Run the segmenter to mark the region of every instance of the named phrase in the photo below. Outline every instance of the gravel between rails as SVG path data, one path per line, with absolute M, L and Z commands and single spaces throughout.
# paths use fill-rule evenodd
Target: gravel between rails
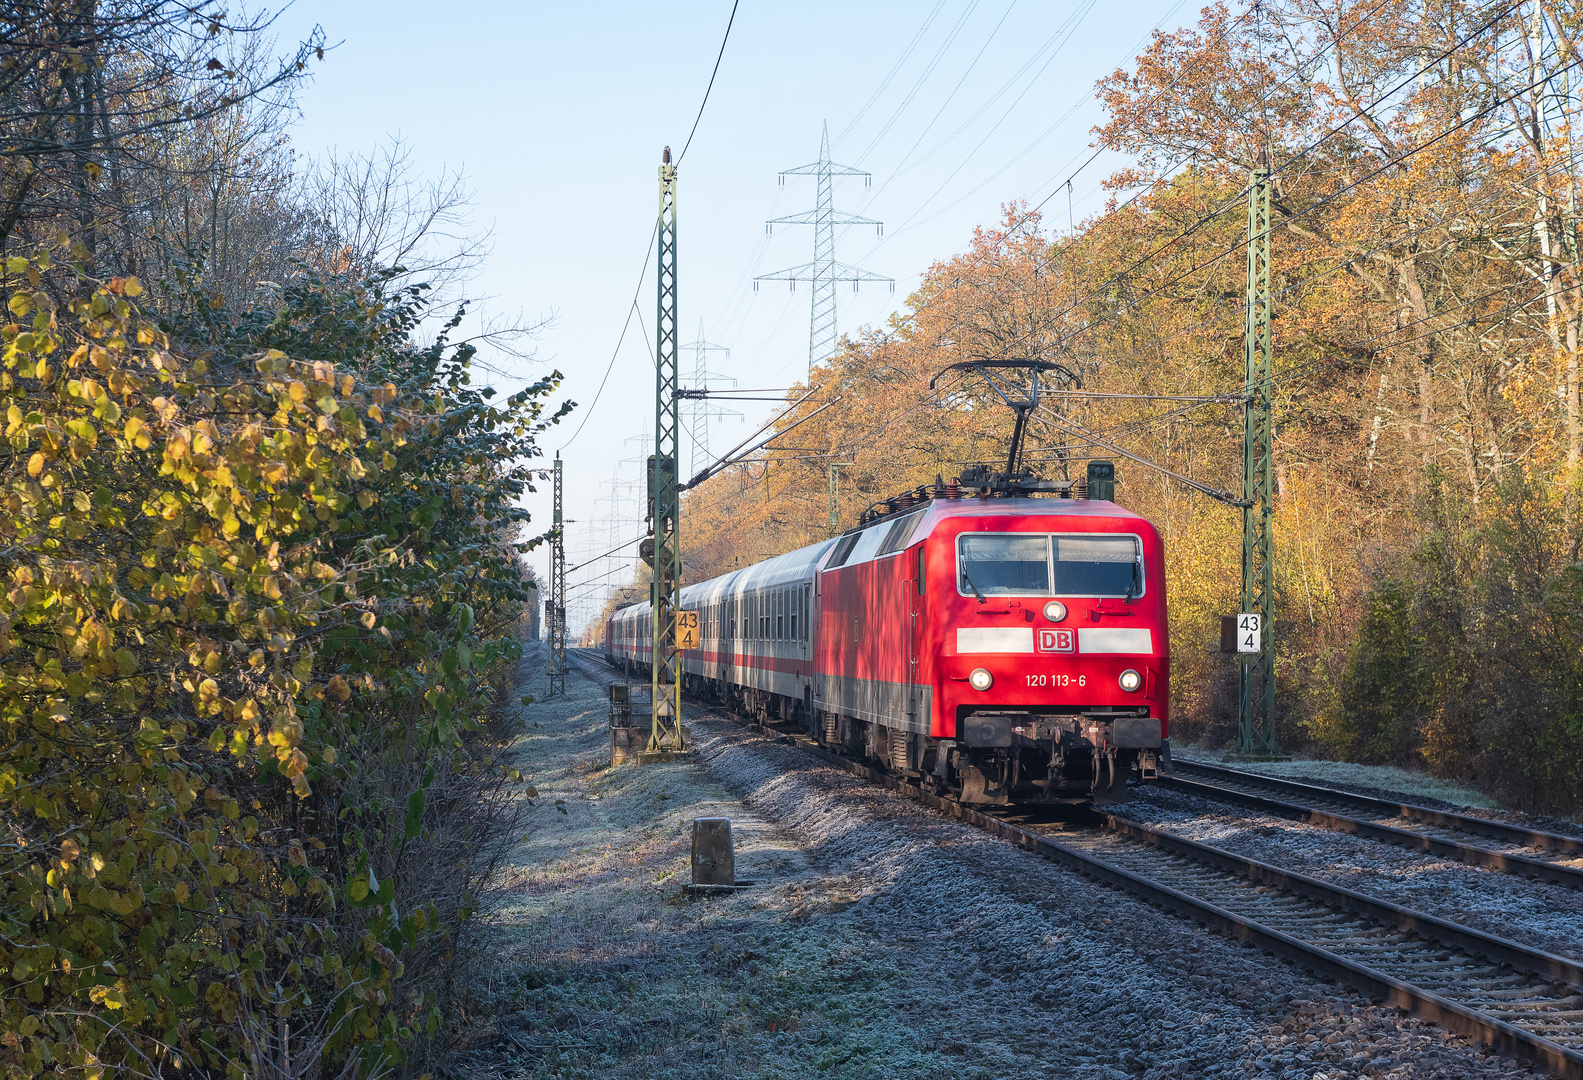
M 1117 810 L 1129 817 L 1184 837 L 1264 861 L 1540 949 L 1576 959 L 1583 959 L 1583 901 L 1575 888 L 1535 880 L 1316 826 L 1165 788 L 1146 788 Z
M 1500 809 L 1488 797 L 1427 776 L 1389 767 L 1360 766 L 1342 762 L 1298 760 L 1278 763 L 1235 761 L 1198 748 L 1190 748 L 1178 754 L 1177 760 L 1184 764 L 1198 763 L 1236 769 L 1254 776 L 1266 775 L 1273 779 L 1293 781 L 1347 793 L 1449 811 L 1526 828 L 1572 836 L 1583 836 L 1583 822 L 1564 818 Z M 1436 796 L 1436 792 L 1446 795 L 1461 793 L 1467 801 L 1452 801 Z M 1399 781 L 1395 787 L 1370 784 L 1371 779 L 1389 781 Z
M 1266 1077 L 1287 1080 L 1514 1076 L 1521 1066 L 1156 909 L 851 776 L 723 718 L 688 707 L 696 753 L 691 761 L 607 769 L 603 686 L 574 668 L 567 698 L 536 704 L 514 759 L 540 790 L 529 834 L 490 900 L 491 960 L 470 1069 L 477 1076 L 641 1078 L 921 1077 L 978 1080 L 1036 1076 L 1089 1078 Z M 690 820 L 717 814 L 734 819 L 740 876 L 762 881 L 753 891 L 698 901 L 683 899 Z

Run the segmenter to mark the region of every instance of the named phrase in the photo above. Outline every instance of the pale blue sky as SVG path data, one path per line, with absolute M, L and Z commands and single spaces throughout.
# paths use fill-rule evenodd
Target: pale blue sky
M 715 88 L 679 177 L 680 321 L 690 342 L 701 318 L 708 339 L 733 350 L 715 367 L 749 387 L 785 387 L 806 373 L 810 292 L 767 283 L 755 294 L 750 277 L 809 261 L 812 239 L 808 228 L 779 228 L 766 238 L 763 220 L 812 207 L 812 181 L 775 175 L 816 158 L 821 121 L 829 121 L 834 159 L 872 171 L 873 188 L 848 180 L 837 187 L 836 205 L 886 222 L 883 243 L 864 227 L 838 238 L 838 258 L 896 279 L 897 288 L 839 292 L 843 332 L 882 321 L 907 295 L 930 263 L 965 248 L 976 225 L 995 222 L 1001 202 L 1050 196 L 1091 152 L 1089 128 L 1101 120 L 1093 83 L 1132 56 L 1156 24 L 1168 30 L 1197 19 L 1200 4 L 1179 0 L 942 0 L 773 3 L 742 0 Z M 539 340 L 537 362 L 500 361 L 524 380 L 555 366 L 567 376 L 564 394 L 583 405 L 546 444 L 546 460 L 582 420 L 609 362 L 635 289 L 656 208 L 656 170 L 664 144 L 679 152 L 697 111 L 731 8 L 730 0 L 673 4 L 416 3 L 405 0 L 298 0 L 276 24 L 284 42 L 321 23 L 334 48 L 301 97 L 303 116 L 291 135 L 299 152 L 368 151 L 396 132 L 408 140 L 420 168 L 464 168 L 477 192 L 477 217 L 495 227 L 495 251 L 472 288 L 494 309 L 555 316 Z M 649 346 L 634 321 L 606 388 L 581 435 L 565 450 L 570 563 L 605 549 L 607 502 L 614 468 L 639 448 L 623 442 L 653 424 L 653 372 Z M 1100 182 L 1117 161 L 1103 157 L 1075 177 L 1071 194 L 1078 220 L 1104 206 Z M 709 441 L 720 451 L 750 432 L 767 406 L 738 404 L 748 418 L 714 424 Z M 1067 193 L 1062 189 L 1044 207 L 1047 227 L 1067 227 Z M 638 301 L 646 329 L 653 335 L 654 286 L 650 272 Z M 538 526 L 550 523 L 548 485 L 529 504 Z M 601 599 L 597 589 L 574 594 L 573 629 L 586 608 Z

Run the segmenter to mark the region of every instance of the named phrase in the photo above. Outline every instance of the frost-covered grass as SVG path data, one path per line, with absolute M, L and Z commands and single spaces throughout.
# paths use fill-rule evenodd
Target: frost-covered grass
M 479 1072 L 512 1080 L 649 1080 L 653 1078 L 951 1076 L 990 1080 L 994 1071 L 952 1055 L 944 1019 L 926 1034 L 909 1025 L 905 1004 L 917 994 L 904 952 L 853 923 L 789 917 L 801 890 L 816 880 L 803 853 L 778 830 L 746 810 L 691 763 L 605 768 L 605 704 L 599 687 L 573 673 L 565 697 L 540 702 L 532 711 L 539 725 L 523 739 L 515 759 L 541 794 L 529 831 L 489 907 L 493 931 L 481 1023 L 490 1029 Z M 751 892 L 699 901 L 684 899 L 690 820 L 718 814 L 733 818 L 738 875 L 762 883 Z
M 1429 775 L 1392 766 L 1375 766 L 1315 759 L 1295 759 L 1287 762 L 1258 762 L 1232 761 L 1227 763 L 1238 769 L 1294 780 L 1311 779 L 1344 786 L 1365 787 L 1426 797 L 1457 805 L 1492 810 L 1501 808 L 1496 801 L 1479 792 Z M 1185 744 L 1177 747 L 1173 739 L 1173 751 L 1183 760 L 1197 760 L 1209 763 L 1221 763 L 1223 754 Z

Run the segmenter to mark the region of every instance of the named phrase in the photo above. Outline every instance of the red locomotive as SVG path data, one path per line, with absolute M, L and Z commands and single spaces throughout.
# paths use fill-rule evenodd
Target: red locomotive
M 1168 756 L 1169 651 L 1162 540 L 1149 522 L 1105 499 L 1074 498 L 1083 485 L 982 472 L 891 500 L 858 527 L 834 538 L 683 589 L 682 608 L 700 612 L 701 646 L 685 653 L 685 691 L 765 719 L 798 720 L 832 750 L 859 755 L 970 804 L 1113 802 L 1126 797 L 1128 778 L 1151 779 Z M 606 630 L 607 657 L 630 671 L 646 671 L 651 651 L 650 604 L 616 611 Z

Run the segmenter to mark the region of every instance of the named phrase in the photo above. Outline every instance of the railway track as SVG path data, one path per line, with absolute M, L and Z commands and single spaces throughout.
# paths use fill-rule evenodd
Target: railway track
M 1115 814 L 1103 815 L 1099 829 L 1053 834 L 1044 826 L 966 807 L 800 740 L 816 756 L 1067 866 L 1232 936 L 1269 950 L 1446 1029 L 1474 1038 L 1562 1077 L 1583 1078 L 1583 964 L 1162 831 Z
M 1225 934 L 1263 948 L 1438 1025 L 1538 1065 L 1557 1076 L 1583 1080 L 1583 964 L 1162 831 L 1115 814 L 1096 814 L 1096 828 L 1077 830 L 1055 829 L 1024 813 L 990 813 L 947 800 L 902 779 L 832 753 L 799 734 L 791 739 L 814 757 L 854 775 L 897 791 L 923 804 Z M 717 714 L 741 722 L 735 715 L 717 709 Z
M 1472 816 L 1368 797 L 1197 762 L 1177 760 L 1175 776 L 1161 776 L 1163 786 L 1214 800 L 1232 803 L 1319 826 L 1500 871 L 1583 889 L 1583 839 L 1519 827 Z

